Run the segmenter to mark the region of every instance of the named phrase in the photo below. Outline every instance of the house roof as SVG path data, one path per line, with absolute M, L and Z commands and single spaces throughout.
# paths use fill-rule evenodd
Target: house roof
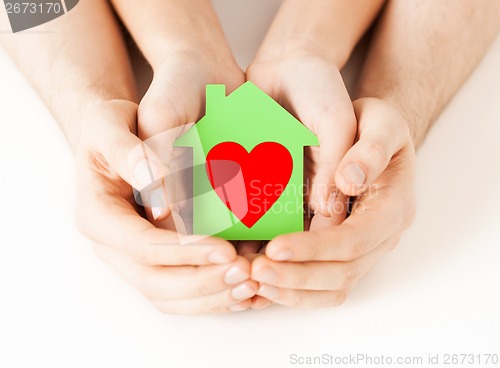
M 278 142 L 289 148 L 300 146 L 318 145 L 318 138 L 299 121 L 273 99 L 251 82 L 246 82 L 227 97 L 224 85 L 207 85 L 206 94 L 206 115 L 183 135 L 176 140 L 175 145 L 197 148 L 201 146 L 206 154 L 209 149 L 220 142 L 231 141 L 238 142 L 249 151 L 258 144 L 267 141 Z

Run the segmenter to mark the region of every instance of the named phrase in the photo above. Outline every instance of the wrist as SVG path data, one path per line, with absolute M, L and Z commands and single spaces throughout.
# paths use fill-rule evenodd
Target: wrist
M 201 58 L 210 57 L 216 60 L 232 58 L 232 54 L 210 0 L 153 0 L 149 2 L 119 2 L 114 0 L 118 12 L 148 61 L 154 69 L 159 67 L 173 55 L 184 54 L 198 54 Z
M 279 37 L 266 40 L 259 50 L 255 58 L 254 63 L 281 60 L 292 58 L 312 57 L 324 60 L 335 66 L 340 71 L 347 61 L 352 50 L 338 42 L 335 47 L 330 44 L 327 47 L 312 35 L 300 34 L 302 35 L 291 35 L 284 38 Z
M 259 52 L 259 59 L 279 58 L 285 56 L 307 53 L 319 55 L 324 59 L 329 61 L 339 69 L 345 65 L 358 41 L 372 22 L 383 4 L 383 0 L 372 0 L 368 2 L 349 0 L 334 1 L 330 0 L 314 0 L 314 4 L 306 0 L 284 0 L 281 7 L 272 24 Z
M 229 48 L 224 45 L 218 46 L 201 42 L 199 40 L 195 42 L 179 44 L 157 51 L 155 57 L 149 60 L 151 66 L 155 74 L 158 74 L 165 70 L 170 74 L 172 65 L 178 67 L 183 65 L 190 68 L 197 75 L 203 71 L 205 76 L 207 73 L 212 75 L 235 70 L 241 70 L 231 52 Z
M 421 128 L 426 124 L 422 124 L 429 119 L 424 116 L 424 114 L 420 114 L 395 96 L 391 95 L 380 98 L 385 104 L 391 107 L 398 112 L 407 125 L 409 130 L 409 134 L 415 148 L 418 148 L 423 141 L 425 137 L 426 131 Z

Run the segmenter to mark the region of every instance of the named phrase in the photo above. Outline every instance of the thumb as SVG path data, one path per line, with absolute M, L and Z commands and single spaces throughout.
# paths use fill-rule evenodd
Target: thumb
M 373 98 L 365 98 L 354 101 L 353 105 L 358 121 L 358 140 L 346 154 L 339 165 L 335 175 L 337 187 L 346 195 L 355 196 L 365 191 L 379 176 L 387 167 L 392 157 L 404 147 L 411 143 L 408 125 L 398 112 L 381 101 Z
M 89 148 L 101 165 L 107 166 L 108 171 L 114 172 L 136 190 L 140 191 L 144 207 L 163 207 L 163 216 L 168 217 L 169 208 L 166 204 L 166 198 L 163 178 L 168 174 L 168 169 L 150 147 L 133 133 L 137 123 L 137 104 L 128 101 L 114 100 L 98 107 L 87 114 L 85 121 L 85 132 Z
M 315 171 L 309 192 L 309 204 L 314 213 L 320 214 L 325 217 L 335 217 L 340 215 L 343 220 L 347 208 L 344 206 L 345 198 L 339 193 L 335 183 L 335 175 L 338 165 L 342 158 L 354 141 L 355 120 L 351 109 L 344 111 L 332 112 L 332 116 L 326 116 L 318 122 L 317 134 L 319 141 L 319 147 L 311 147 L 310 152 Z

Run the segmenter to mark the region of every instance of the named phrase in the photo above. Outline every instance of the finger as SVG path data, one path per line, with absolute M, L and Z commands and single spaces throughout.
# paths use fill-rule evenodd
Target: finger
M 149 265 L 191 265 L 218 264 L 231 263 L 236 257 L 236 251 L 229 243 L 221 239 L 201 236 L 185 236 L 172 231 L 157 228 L 145 219 L 139 216 L 132 204 L 118 194 L 90 191 L 89 188 L 95 188 L 94 181 L 99 180 L 93 172 L 79 170 L 77 185 L 86 187 L 78 190 L 77 213 L 76 223 L 81 232 L 93 240 L 105 244 L 128 254 L 138 262 Z
M 152 150 L 145 145 L 134 133 L 137 113 L 137 105 L 131 102 L 121 101 L 109 102 L 108 107 L 89 112 L 83 134 L 92 134 L 92 139 L 87 140 L 91 145 L 90 149 L 103 157 L 103 165 L 108 164 L 119 176 L 133 187 L 140 190 L 164 176 L 167 170 Z M 112 107 L 113 104 L 120 105 L 119 109 Z M 117 115 L 117 111 L 121 111 L 122 116 Z M 99 160 L 100 156 L 94 159 Z
M 236 304 L 233 304 L 228 307 L 229 312 L 242 312 L 247 310 L 251 308 L 252 303 L 252 299 L 246 299 Z
M 356 121 L 351 102 L 340 75 L 335 68 L 329 68 L 323 78 L 308 80 L 306 84 L 295 81 L 289 83 L 300 83 L 300 85 L 290 86 L 289 90 L 296 90 L 301 92 L 292 94 L 289 99 L 300 120 L 304 122 L 317 136 L 319 141 L 319 147 L 310 147 L 311 158 L 314 163 L 314 175 L 308 198 L 312 210 L 325 216 L 337 216 L 331 210 L 332 198 L 335 194 L 335 173 L 338 164 L 344 155 L 354 142 L 356 131 Z
M 288 234 L 277 237 L 268 244 L 265 254 L 270 258 L 277 261 L 349 261 L 357 258 L 367 253 L 387 239 L 400 233 L 412 223 L 414 215 L 414 196 L 407 193 L 408 182 L 412 180 L 410 175 L 406 175 L 404 167 L 398 167 L 390 186 L 375 188 L 364 193 L 362 197 L 356 201 L 351 214 L 341 225 L 314 230 L 308 232 Z
M 308 199 L 311 210 L 326 216 L 331 216 L 328 206 L 331 193 L 335 190 L 335 171 L 339 162 L 347 151 L 353 144 L 356 132 L 356 121 L 350 98 L 347 92 L 341 76 L 337 69 L 330 64 L 322 61 L 305 58 L 286 64 L 280 71 L 280 76 L 272 75 L 261 71 L 256 74 L 253 70 L 249 70 L 249 78 L 261 88 L 277 100 L 300 120 L 308 128 L 318 137 L 320 147 L 310 147 L 307 157 L 313 165 L 311 173 L 312 183 L 308 188 Z M 271 81 L 280 80 L 278 91 Z M 311 72 L 322 77 L 318 78 L 311 77 Z
M 123 278 L 150 299 L 156 301 L 196 298 L 213 295 L 222 291 L 236 289 L 235 295 L 238 295 L 238 290 L 242 289 L 241 284 L 249 280 L 250 272 L 250 266 L 248 261 L 241 257 L 237 258 L 234 262 L 225 265 L 191 266 L 165 267 L 156 267 L 146 266 L 137 262 L 124 254 L 102 244 L 94 243 L 94 251 L 100 258 L 111 266 Z
M 365 190 L 387 167 L 392 157 L 410 142 L 409 128 L 399 113 L 389 108 L 375 99 L 366 98 L 355 101 L 354 106 L 358 121 L 358 141 L 346 154 L 342 160 L 335 175 L 338 188 L 347 195 L 357 195 Z
M 252 264 L 252 279 L 261 283 L 283 288 L 307 290 L 339 290 L 352 288 L 357 282 L 361 278 L 388 252 L 394 248 L 400 237 L 394 237 L 380 245 L 370 252 L 355 260 L 347 262 L 275 262 L 266 257 L 260 257 L 254 260 Z
M 345 302 L 348 294 L 347 290 L 325 291 L 296 290 L 292 289 L 280 288 L 271 285 L 263 284 L 258 289 L 257 294 L 275 303 L 290 307 L 307 308 L 315 308 L 339 306 Z
M 84 159 L 94 161 L 111 173 L 115 173 L 134 188 L 142 192 L 142 197 L 137 197 L 138 203 L 147 208 L 152 219 L 166 219 L 170 214 L 170 209 L 167 203 L 166 189 L 164 179 L 169 170 L 151 148 L 134 134 L 136 123 L 137 105 L 131 102 L 123 101 L 114 101 L 107 104 L 104 108 L 96 109 L 88 114 L 82 134 L 91 134 L 93 138 L 84 140 L 90 144 L 89 150 L 91 154 Z M 118 110 L 122 115 L 117 114 Z
M 235 290 L 226 290 L 214 295 L 190 299 L 166 300 L 153 302 L 154 305 L 164 313 L 175 314 L 190 314 L 213 313 L 220 313 L 239 312 L 248 309 L 251 305 L 251 298 L 257 293 L 258 284 L 252 281 L 248 281 L 241 285 L 235 296 Z
M 273 305 L 273 302 L 261 296 L 257 295 L 251 299 L 251 305 L 250 307 L 254 310 L 262 310 L 267 308 Z
M 381 228 L 375 225 L 379 220 L 379 216 L 383 216 L 386 214 L 375 211 L 370 211 L 370 214 L 366 213 L 356 216 L 356 218 L 350 217 L 341 225 L 321 230 L 290 234 L 281 236 L 270 242 L 267 248 L 266 255 L 271 259 L 278 261 L 292 261 L 296 262 L 311 261 L 348 261 L 353 260 L 367 253 L 396 231 L 392 224 L 378 224 Z
M 341 195 L 335 199 L 335 201 L 332 205 L 333 212 L 337 214 L 344 214 L 344 217 L 338 216 L 334 216 L 326 217 L 320 214 L 313 215 L 313 216 L 310 222 L 309 231 L 312 231 L 324 229 L 339 225 L 345 220 L 345 215 L 347 212 L 349 201 L 347 197 Z

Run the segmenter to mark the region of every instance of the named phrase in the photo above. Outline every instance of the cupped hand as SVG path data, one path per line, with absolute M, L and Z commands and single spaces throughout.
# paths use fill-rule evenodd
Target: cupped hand
M 316 147 L 306 148 L 305 155 L 306 183 L 306 210 L 310 212 L 319 213 L 326 217 L 331 217 L 336 221 L 343 221 L 346 211 L 336 211 L 333 207 L 336 198 L 335 171 L 342 158 L 354 142 L 356 130 L 356 121 L 351 101 L 339 71 L 334 63 L 317 53 L 307 52 L 301 52 L 290 55 L 268 57 L 261 53 L 248 69 L 247 78 L 262 89 L 298 118 L 304 125 L 317 135 L 320 145 Z
M 339 305 L 345 301 L 349 292 L 364 275 L 388 252 L 396 246 L 403 231 L 412 223 L 415 213 L 414 180 L 415 162 L 415 151 L 407 124 L 398 111 L 384 102 L 373 98 L 365 98 L 353 102 L 358 122 L 357 141 L 342 159 L 335 172 L 337 188 L 347 195 L 358 194 L 349 217 L 338 226 L 336 219 L 316 214 L 312 219 L 309 231 L 280 236 L 269 242 L 265 250 L 265 255 L 260 255 L 253 259 L 251 278 L 261 284 L 254 302 L 258 309 L 273 302 L 288 306 L 309 307 L 323 307 Z M 360 179 L 355 187 L 344 172 L 350 166 L 347 172 L 358 171 Z
M 299 48 L 280 53 L 275 51 L 280 47 L 272 48 L 267 47 L 260 51 L 255 59 L 247 70 L 246 77 L 272 97 L 290 112 L 317 136 L 320 144 L 318 147 L 306 147 L 305 152 L 305 206 L 304 210 L 306 223 L 310 213 L 320 214 L 333 223 L 341 223 L 345 218 L 347 206 L 337 204 L 345 202 L 345 197 L 336 189 L 335 172 L 342 158 L 354 142 L 356 131 L 356 121 L 351 101 L 339 71 L 334 62 L 318 52 Z M 238 249 L 239 254 L 248 255 L 258 252 L 262 242 L 239 242 Z M 267 299 L 257 296 L 253 298 L 252 309 L 263 309 L 271 304 Z
M 151 166 L 151 161 L 156 163 L 154 175 L 163 176 L 164 170 L 156 154 L 135 135 L 138 105 L 128 101 L 116 100 L 99 104 L 85 113 L 82 122 L 82 135 L 77 151 L 77 197 L 76 220 L 79 229 L 92 240 L 96 253 L 122 276 L 150 299 L 160 310 L 170 313 L 218 313 L 244 310 L 250 306 L 250 298 L 256 293 L 257 282 L 249 280 L 250 266 L 249 261 L 236 255 L 234 247 L 229 243 L 220 239 L 181 235 L 170 229 L 157 228 L 139 214 L 140 210 L 134 199 L 133 187 L 140 190 L 147 186 L 143 177 L 138 177 L 144 171 L 135 169 Z
M 226 52 L 221 48 L 220 52 L 205 50 L 200 46 L 193 45 L 191 50 L 173 52 L 156 67 L 152 83 L 140 104 L 138 118 L 138 135 L 165 165 L 177 165 L 171 162 L 177 154 L 171 150 L 175 139 L 187 129 L 178 129 L 185 125 L 194 123 L 201 118 L 205 110 L 205 94 L 207 84 L 226 84 L 226 90 L 229 94 L 244 82 L 244 74 L 234 60 L 231 54 Z M 154 200 L 150 207 L 146 202 L 146 211 L 148 219 L 159 228 L 165 226 L 165 221 L 170 215 L 168 199 L 166 193 L 172 193 L 172 188 L 157 188 Z M 149 175 L 155 182 L 162 177 L 153 172 L 146 172 L 144 176 L 149 180 Z

